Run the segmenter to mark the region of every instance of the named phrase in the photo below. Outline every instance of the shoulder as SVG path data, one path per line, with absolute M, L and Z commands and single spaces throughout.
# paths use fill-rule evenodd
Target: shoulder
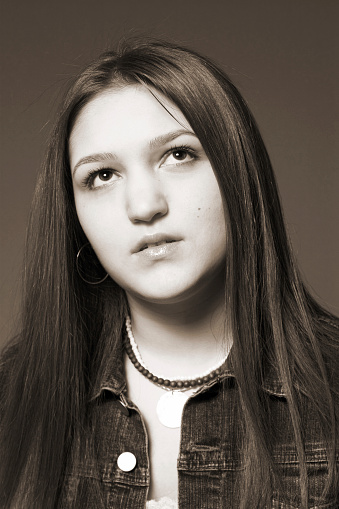
M 325 315 L 325 313 L 318 316 L 317 320 L 320 330 L 321 331 L 327 335 L 333 336 L 335 340 L 339 341 L 339 318 L 334 315 L 327 313 Z
M 331 387 L 338 395 L 339 393 L 339 375 L 338 364 L 339 342 L 339 319 L 333 315 L 325 315 L 319 317 L 316 324 L 316 336 L 317 336 L 329 379 Z
M 15 373 L 19 355 L 21 341 L 14 341 L 9 344 L 5 346 L 1 353 L 0 360 L 0 408 L 2 413 L 4 402 L 4 400 L 10 391 L 11 382 Z
M 20 349 L 21 341 L 16 339 L 17 340 L 12 341 L 3 348 L 0 354 L 0 376 L 4 376 L 8 372 L 15 361 L 17 359 L 18 353 Z

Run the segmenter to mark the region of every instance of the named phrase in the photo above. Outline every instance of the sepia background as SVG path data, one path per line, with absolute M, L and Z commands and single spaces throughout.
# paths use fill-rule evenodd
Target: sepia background
M 192 48 L 212 58 L 225 69 L 247 100 L 257 120 L 275 169 L 289 233 L 305 280 L 322 304 L 339 315 L 338 164 L 338 123 L 338 101 L 335 96 L 338 88 L 338 0 L 198 0 L 146 1 L 62 0 L 55 2 L 44 0 L 20 0 L 13 3 L 2 1 L 0 17 L 1 59 L 0 79 L 1 93 L 1 181 L 0 346 L 19 329 L 20 280 L 25 232 L 37 171 L 43 158 L 45 145 L 61 95 L 69 78 L 100 52 L 113 46 L 122 37 L 144 34 L 173 40 Z

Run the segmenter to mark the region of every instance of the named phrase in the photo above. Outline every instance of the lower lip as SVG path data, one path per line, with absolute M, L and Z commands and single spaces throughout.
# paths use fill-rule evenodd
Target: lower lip
M 160 245 L 149 247 L 143 250 L 136 253 L 139 257 L 154 261 L 159 260 L 170 257 L 177 249 L 179 245 L 180 241 L 174 241 L 174 242 L 162 244 Z

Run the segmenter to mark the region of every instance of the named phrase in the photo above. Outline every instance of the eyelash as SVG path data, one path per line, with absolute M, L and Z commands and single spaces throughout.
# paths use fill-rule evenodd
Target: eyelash
M 111 168 L 103 166 L 94 170 L 90 170 L 82 182 L 83 187 L 94 190 L 95 189 L 93 185 L 95 178 L 100 172 L 105 171 L 115 173 Z M 195 160 L 199 158 L 195 150 L 190 147 L 186 145 L 181 145 L 179 146 L 174 146 L 168 149 L 165 153 L 163 157 L 165 158 L 171 154 L 173 154 L 176 152 L 183 151 L 187 153 L 192 159 L 192 161 L 187 161 L 186 164 Z M 179 161 L 175 166 L 179 166 L 186 163 L 185 161 L 181 162 Z M 98 187 L 104 187 L 103 185 Z
M 93 190 L 95 189 L 93 185 L 94 183 L 95 178 L 100 172 L 105 171 L 114 173 L 112 172 L 114 171 L 110 168 L 104 166 L 98 168 L 94 170 L 90 170 L 82 182 L 83 187 Z M 102 187 L 104 186 L 100 186 L 98 187 Z
M 199 157 L 198 156 L 195 150 L 194 150 L 190 147 L 186 145 L 182 145 L 180 146 L 174 146 L 169 149 L 164 155 L 165 156 L 167 156 L 176 152 L 182 151 L 187 152 L 187 154 L 191 156 L 193 160 L 197 159 Z M 179 166 L 181 164 L 183 164 L 179 162 Z

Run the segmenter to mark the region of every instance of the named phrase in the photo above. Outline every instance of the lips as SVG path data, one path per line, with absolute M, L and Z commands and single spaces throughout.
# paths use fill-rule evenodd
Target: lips
M 176 241 L 172 240 L 170 241 L 162 241 L 154 243 L 149 243 L 143 246 L 139 251 L 142 251 L 148 248 L 149 248 L 161 245 L 171 243 Z
M 155 234 L 150 234 L 143 237 L 136 245 L 132 251 L 132 253 L 137 253 L 153 247 L 161 245 L 175 242 L 182 239 L 178 237 L 163 233 L 157 233 Z

